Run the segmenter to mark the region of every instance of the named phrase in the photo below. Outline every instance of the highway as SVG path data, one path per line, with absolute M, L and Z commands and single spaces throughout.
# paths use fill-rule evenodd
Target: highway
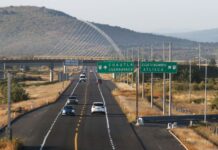
M 165 150 L 185 150 L 174 137 L 165 129 L 166 127 L 156 125 L 152 126 L 149 125 L 141 127 L 136 127 L 128 122 L 123 113 L 111 94 L 111 90 L 116 87 L 109 81 L 103 81 L 102 85 L 98 85 L 96 82 L 97 75 L 93 72 L 87 71 L 88 80 L 85 82 L 79 83 L 77 78 L 56 103 L 47 106 L 29 113 L 15 121 L 12 126 L 13 130 L 13 136 L 22 140 L 23 141 L 25 150 L 116 150 Z M 78 96 L 79 104 L 75 106 L 76 112 L 76 116 L 61 116 L 60 112 L 65 104 L 67 99 L 70 94 L 74 94 Z M 96 101 L 104 102 L 106 106 L 106 114 L 91 114 L 91 104 Z

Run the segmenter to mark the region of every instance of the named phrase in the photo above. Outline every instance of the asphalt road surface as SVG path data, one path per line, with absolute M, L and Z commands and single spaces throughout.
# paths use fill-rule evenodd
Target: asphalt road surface
M 115 87 L 110 81 L 104 81 L 100 86 L 96 82 L 96 73 L 87 71 L 88 81 L 82 83 L 78 83 L 78 80 L 74 81 L 65 93 L 61 96 L 59 100 L 55 103 L 32 112 L 25 115 L 13 123 L 12 127 L 13 129 L 13 136 L 23 140 L 25 150 L 116 150 L 165 150 L 181 150 L 185 149 L 169 134 L 165 128 L 153 126 L 135 127 L 129 124 L 123 113 L 111 94 L 111 90 Z M 76 116 L 61 116 L 60 112 L 65 104 L 68 97 L 72 93 L 77 95 L 79 100 L 79 105 L 75 105 L 76 112 Z M 106 106 L 107 110 L 106 114 L 91 114 L 91 104 L 96 101 L 104 102 Z

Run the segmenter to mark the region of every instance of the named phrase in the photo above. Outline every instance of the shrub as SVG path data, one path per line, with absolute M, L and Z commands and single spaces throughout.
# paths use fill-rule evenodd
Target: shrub
M 28 92 L 27 94 L 26 92 L 22 85 L 18 84 L 19 83 L 15 80 L 12 80 L 11 89 L 11 98 L 12 102 L 16 102 L 24 100 L 28 100 L 29 98 Z M 8 87 L 7 86 L 7 82 L 5 81 L 0 84 L 1 86 L 1 92 L 4 98 L 7 99 L 7 91 Z
M 192 103 L 199 104 L 204 102 L 204 99 L 200 98 L 198 99 L 194 99 L 193 98 Z
M 218 94 L 215 99 L 214 97 L 214 100 L 212 101 L 211 108 L 214 109 L 218 109 Z

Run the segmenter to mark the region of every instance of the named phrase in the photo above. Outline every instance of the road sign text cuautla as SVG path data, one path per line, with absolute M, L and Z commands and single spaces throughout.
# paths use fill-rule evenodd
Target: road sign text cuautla
M 143 73 L 170 73 L 174 74 L 177 73 L 178 67 L 176 62 L 141 62 L 140 65 L 140 71 Z
M 100 73 L 124 73 L 133 72 L 134 70 L 134 63 L 130 61 L 101 61 L 103 62 L 98 62 L 97 65 L 97 72 Z

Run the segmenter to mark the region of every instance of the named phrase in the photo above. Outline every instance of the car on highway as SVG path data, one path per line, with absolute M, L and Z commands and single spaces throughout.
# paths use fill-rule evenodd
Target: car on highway
M 76 95 L 73 95 L 69 96 L 67 101 L 67 105 L 78 104 L 79 100 L 78 100 Z
M 85 74 L 80 74 L 79 82 L 86 82 L 87 79 Z
M 61 112 L 62 116 L 70 115 L 74 116 L 75 114 L 75 108 L 74 110 L 73 105 L 65 105 Z
M 97 113 L 104 113 L 105 115 L 105 110 L 106 112 L 105 107 L 103 102 L 93 102 L 91 109 L 91 112 L 92 114 Z

